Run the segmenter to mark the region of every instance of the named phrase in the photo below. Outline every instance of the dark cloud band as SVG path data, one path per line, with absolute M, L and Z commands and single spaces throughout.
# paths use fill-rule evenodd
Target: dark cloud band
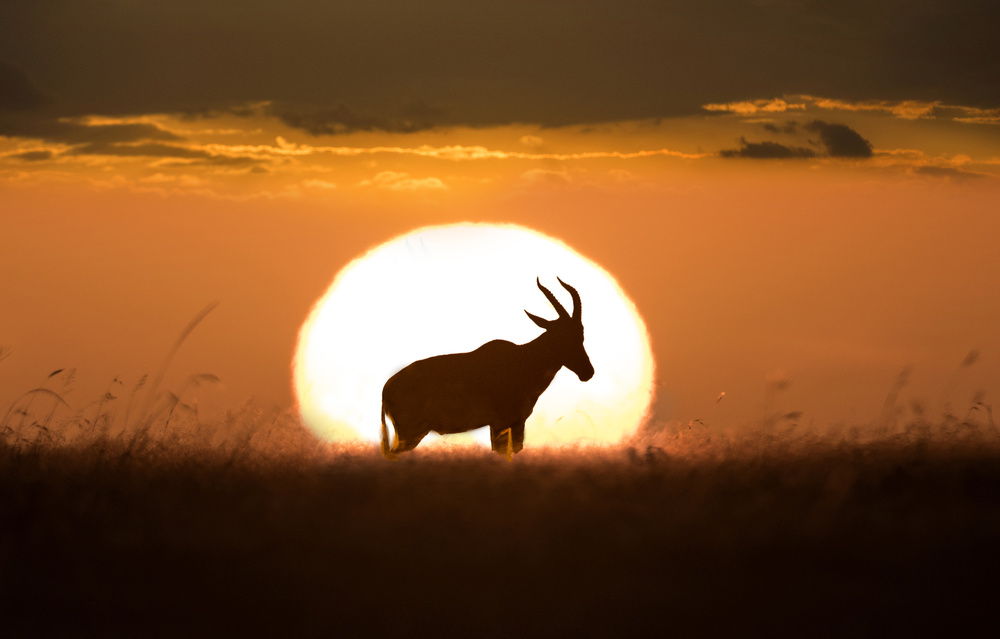
M 37 108 L 45 93 L 58 100 L 64 115 L 189 112 L 268 100 L 284 105 L 281 115 L 290 125 L 318 135 L 363 130 L 414 131 L 441 124 L 479 126 L 520 122 L 555 126 L 695 114 L 703 104 L 804 91 L 846 100 L 921 100 L 995 108 L 1000 102 L 1000 83 L 995 82 L 1000 55 L 994 36 L 1000 31 L 1000 12 L 985 0 L 927 0 L 901 11 L 899 2 L 875 3 L 851 0 L 835 3 L 740 0 L 705 0 L 695 3 L 595 0 L 538 3 L 527 0 L 481 3 L 452 0 L 341 2 L 322 0 L 179 0 L 141 3 L 100 0 L 5 2 L 0 17 L 0 59 L 17 62 L 24 74 L 0 67 L 0 99 L 7 110 Z M 398 104 L 419 98 L 448 110 L 447 117 L 422 118 L 399 113 Z

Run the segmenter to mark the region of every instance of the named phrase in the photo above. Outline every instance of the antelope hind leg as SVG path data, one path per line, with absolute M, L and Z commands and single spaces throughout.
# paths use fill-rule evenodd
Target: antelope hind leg
M 381 435 L 381 451 L 383 455 L 387 460 L 394 461 L 398 460 L 398 453 L 407 452 L 413 450 L 429 432 L 429 430 L 425 430 L 414 435 L 404 436 L 399 429 L 394 427 L 396 438 L 396 442 L 390 447 L 388 431 L 383 419 Z
M 385 411 L 383 407 L 382 415 L 381 430 L 381 452 L 384 458 L 391 461 L 395 461 L 399 459 L 396 453 L 395 447 L 390 447 L 389 438 L 385 418 Z
M 426 431 L 415 436 L 404 438 L 400 437 L 397 432 L 397 442 L 393 449 L 393 453 L 399 453 L 411 451 L 417 446 L 428 433 L 430 431 Z

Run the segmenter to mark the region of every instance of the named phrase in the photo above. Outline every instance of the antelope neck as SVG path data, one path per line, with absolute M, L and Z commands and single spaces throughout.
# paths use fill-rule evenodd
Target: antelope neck
M 534 369 L 551 379 L 562 366 L 559 355 L 551 335 L 547 332 L 543 332 L 539 337 L 521 346 L 525 355 L 525 359 L 535 365 Z

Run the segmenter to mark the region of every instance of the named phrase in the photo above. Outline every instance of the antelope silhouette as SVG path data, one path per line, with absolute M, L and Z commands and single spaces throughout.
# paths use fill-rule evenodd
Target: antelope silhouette
M 557 372 L 565 365 L 584 383 L 594 376 L 594 368 L 585 349 L 580 297 L 576 289 L 557 278 L 559 282 L 570 294 L 573 302 L 572 314 L 568 313 L 551 292 L 536 279 L 538 287 L 559 314 L 556 320 L 547 320 L 525 311 L 529 318 L 545 332 L 526 344 L 516 344 L 503 340 L 493 340 L 470 352 L 441 355 L 413 362 L 388 379 L 383 389 L 381 419 L 381 452 L 387 459 L 394 460 L 400 452 L 412 451 L 431 430 L 444 434 L 458 433 L 489 425 L 492 449 L 509 457 L 522 449 L 525 423 L 540 396 L 550 384 Z M 397 441 L 391 448 L 386 423 L 387 414 L 393 423 Z

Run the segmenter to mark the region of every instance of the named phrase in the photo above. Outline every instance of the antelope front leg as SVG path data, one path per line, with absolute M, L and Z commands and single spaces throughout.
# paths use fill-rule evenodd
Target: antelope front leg
M 504 454 L 506 452 L 509 433 L 509 428 L 490 426 L 491 446 L 493 451 L 500 454 Z
M 490 427 L 491 437 L 491 446 L 493 451 L 499 454 L 504 454 L 509 460 L 513 453 L 517 453 L 523 449 L 524 427 L 524 423 L 520 423 L 504 427 Z
M 522 422 L 511 427 L 510 432 L 511 453 L 519 453 L 523 448 L 524 434 L 525 424 Z

